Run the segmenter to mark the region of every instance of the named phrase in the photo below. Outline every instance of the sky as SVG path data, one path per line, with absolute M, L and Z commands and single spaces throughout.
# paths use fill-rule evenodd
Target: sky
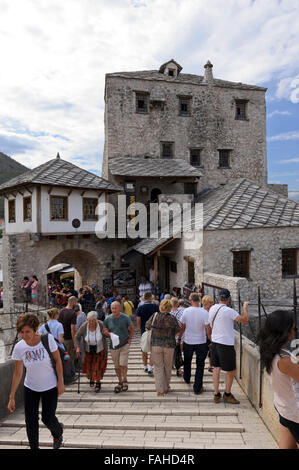
M 259 85 L 266 87 L 268 177 L 269 183 L 289 184 L 289 197 L 299 199 L 299 0 L 62 0 L 0 0 L 0 150 L 31 169 L 55 157 L 58 151 L 62 158 L 100 175 L 104 143 L 104 88 L 105 74 L 110 72 L 158 69 L 161 64 L 172 58 L 183 66 L 183 72 L 203 75 L 205 62 L 212 61 L 214 78 Z

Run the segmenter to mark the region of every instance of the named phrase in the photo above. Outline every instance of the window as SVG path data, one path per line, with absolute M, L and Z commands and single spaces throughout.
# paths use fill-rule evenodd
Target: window
M 174 143 L 172 142 L 162 142 L 161 144 L 161 148 L 162 158 L 173 158 L 174 154 Z
M 136 113 L 139 113 L 144 114 L 148 113 L 148 94 L 146 93 L 140 93 L 136 92 Z
M 16 221 L 16 211 L 15 200 L 13 199 L 8 201 L 8 219 L 9 223 L 15 223 Z
M 64 196 L 51 196 L 50 201 L 50 219 L 53 221 L 57 221 L 62 220 L 66 221 L 68 218 L 68 198 Z
M 219 168 L 230 168 L 230 155 L 231 151 L 229 150 L 219 150 Z
M 190 116 L 191 114 L 191 97 L 179 97 L 179 115 L 184 116 Z
M 170 76 L 174 76 L 175 74 L 175 70 L 173 69 L 168 69 L 168 75 Z
M 192 286 L 195 282 L 195 274 L 194 263 L 195 262 L 191 261 L 186 262 L 188 263 L 187 269 L 188 273 L 188 284 L 192 284 Z
M 197 191 L 197 184 L 195 183 L 184 183 L 184 194 L 191 194 L 196 195 Z
M 96 215 L 96 210 L 98 203 L 98 199 L 96 198 L 83 198 L 83 220 L 88 221 L 94 221 L 98 220 L 97 213 Z
M 23 200 L 23 218 L 24 222 L 28 222 L 32 220 L 32 203 L 31 196 L 29 197 L 24 197 Z
M 200 156 L 201 152 L 201 149 L 196 149 L 196 148 L 194 149 L 190 149 L 190 164 L 195 167 L 200 167 L 201 165 L 201 160 Z
M 247 100 L 236 100 L 236 110 L 235 119 L 238 120 L 247 120 Z
M 249 278 L 249 268 L 250 252 L 248 251 L 240 251 L 238 252 L 233 252 L 233 276 L 236 277 L 240 277 Z
M 282 275 L 283 277 L 288 276 L 293 276 L 297 275 L 297 250 L 295 249 L 283 249 L 282 252 Z

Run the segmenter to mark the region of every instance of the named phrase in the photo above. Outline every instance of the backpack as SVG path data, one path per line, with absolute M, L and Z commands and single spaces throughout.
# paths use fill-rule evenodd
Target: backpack
M 67 385 L 73 382 L 75 378 L 74 367 L 72 363 L 71 359 L 67 351 L 62 349 L 58 345 L 58 349 L 61 359 L 63 368 L 63 372 L 64 384 Z M 41 340 L 44 347 L 48 353 L 55 373 L 57 377 L 56 363 L 51 352 L 49 347 L 49 343 L 48 334 L 43 334 L 45 335 L 41 335 Z M 45 327 L 49 332 L 50 330 L 46 323 Z M 55 338 L 53 339 L 57 342 Z

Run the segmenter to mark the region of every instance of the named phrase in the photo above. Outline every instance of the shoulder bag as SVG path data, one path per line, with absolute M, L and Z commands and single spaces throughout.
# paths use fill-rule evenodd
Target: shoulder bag
M 153 319 L 152 326 L 151 324 L 151 329 L 144 332 L 141 337 L 141 350 L 144 352 L 149 353 L 151 350 L 151 340 L 152 328 L 154 324 L 155 319 L 158 312 L 156 312 Z

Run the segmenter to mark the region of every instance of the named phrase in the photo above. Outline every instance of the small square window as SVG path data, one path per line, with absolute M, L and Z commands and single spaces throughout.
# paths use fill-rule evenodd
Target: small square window
M 170 76 L 174 76 L 174 69 L 168 69 L 168 75 Z
M 161 145 L 162 158 L 173 158 L 174 152 L 174 143 L 172 142 L 162 142 Z
M 231 151 L 229 150 L 219 150 L 219 168 L 230 168 L 230 155 Z
M 68 198 L 64 196 L 51 196 L 50 203 L 50 219 L 53 221 L 57 221 L 61 220 L 66 221 L 68 218 Z
M 296 276 L 297 274 L 297 249 L 283 249 L 282 252 L 282 275 L 283 277 L 288 276 Z
M 182 116 L 190 116 L 191 114 L 191 98 L 185 98 L 181 97 L 180 99 L 179 97 L 179 114 Z
M 200 167 L 201 165 L 201 149 L 190 149 L 190 164 L 195 167 Z
M 189 194 L 196 195 L 197 191 L 197 184 L 195 183 L 184 183 L 184 194 Z
M 236 277 L 240 277 L 249 278 L 249 268 L 250 252 L 248 251 L 241 251 L 239 252 L 233 252 L 233 276 Z
M 83 220 L 86 221 L 94 221 L 98 220 L 98 217 L 96 213 L 96 209 L 98 204 L 98 199 L 96 198 L 83 198 Z
M 13 200 L 8 200 L 8 219 L 9 223 L 15 223 L 16 221 L 16 206 L 14 198 Z
M 136 113 L 146 114 L 148 111 L 148 94 L 144 93 L 136 93 Z
M 246 120 L 247 118 L 247 101 L 245 100 L 236 100 L 236 110 L 235 119 L 238 120 Z

